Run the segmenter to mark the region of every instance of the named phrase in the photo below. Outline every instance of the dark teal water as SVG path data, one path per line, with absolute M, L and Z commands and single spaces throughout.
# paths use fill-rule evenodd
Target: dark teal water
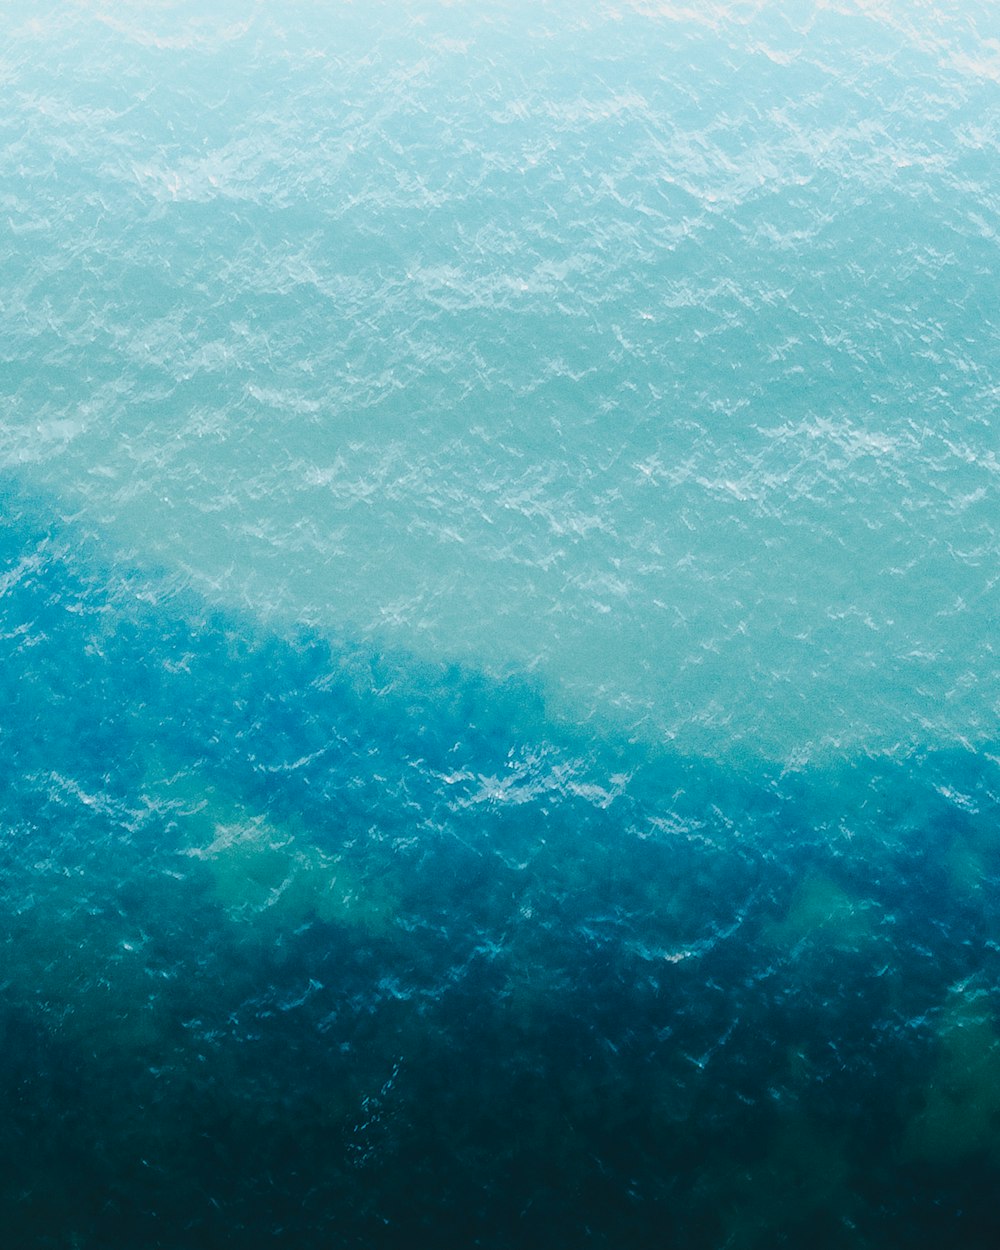
M 823 770 L 749 772 L 552 728 L 530 682 L 498 684 L 473 672 L 301 634 L 287 639 L 119 567 L 109 569 L 70 526 L 38 525 L 44 506 L 5 496 L 3 632 L 3 1206 L 10 1245 L 541 1245 L 991 1245 L 1000 1059 L 996 1019 L 998 762 L 984 752 L 956 751 L 856 760 Z
M 695 11 L 625 1 L 607 5 L 45 5 L 9 17 L 0 46 L 0 710 L 0 1242 L 33 1250 L 403 1247 L 931 1250 L 996 1246 L 1000 1143 L 1000 768 L 997 665 L 997 157 L 1000 111 L 997 15 L 987 6 L 716 4 Z

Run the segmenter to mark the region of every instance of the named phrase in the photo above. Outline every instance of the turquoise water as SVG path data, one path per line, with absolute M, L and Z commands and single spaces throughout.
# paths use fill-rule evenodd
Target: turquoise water
M 59 4 L 12 8 L 1 47 L 0 505 L 2 1082 L 0 1211 L 12 1245 L 31 1247 L 360 1246 L 993 1247 L 1000 1146 L 997 395 L 1000 17 L 988 4 L 530 4 Z

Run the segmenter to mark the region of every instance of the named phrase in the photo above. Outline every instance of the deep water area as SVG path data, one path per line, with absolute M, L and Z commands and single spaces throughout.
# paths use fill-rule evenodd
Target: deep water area
M 0 44 L 0 1250 L 994 1250 L 1000 1242 L 1000 508 L 999 504 L 1000 10 L 990 4 L 895 0 L 458 0 L 231 2 L 62 0 L 7 7 Z
M 499 684 L 453 666 L 433 666 L 307 635 L 281 638 L 154 579 L 100 566 L 70 526 L 37 528 L 32 508 L 7 493 L 3 533 L 3 1082 L 3 1206 L 10 1244 L 105 1246 L 271 1245 L 877 1245 L 992 1244 L 999 1082 L 996 758 L 967 750 L 858 761 L 828 770 L 749 772 L 552 728 L 530 684 Z

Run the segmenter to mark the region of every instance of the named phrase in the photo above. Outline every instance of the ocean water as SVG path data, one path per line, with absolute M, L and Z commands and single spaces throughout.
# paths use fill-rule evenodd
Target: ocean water
M 8 5 L 0 41 L 0 951 L 0 1223 L 4 1245 L 32 1250 L 507 1247 L 705 1250 L 992 1250 L 1000 1237 L 1000 688 L 997 653 L 1000 588 L 1000 11 L 983 1 L 501 2 L 75 3 Z

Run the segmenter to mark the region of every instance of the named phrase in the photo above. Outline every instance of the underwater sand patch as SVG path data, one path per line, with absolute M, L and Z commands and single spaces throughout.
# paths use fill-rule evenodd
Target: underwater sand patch
M 195 775 L 179 774 L 156 783 L 155 794 L 168 802 L 181 837 L 180 853 L 207 868 L 210 895 L 233 921 L 245 924 L 269 939 L 278 931 L 294 931 L 315 921 L 349 925 L 376 936 L 388 933 L 398 912 L 398 903 L 375 863 L 354 843 L 336 853 L 319 848 L 307 829 L 289 821 L 278 822 L 251 810 L 245 803 Z
M 804 879 L 797 888 L 785 917 L 766 926 L 763 934 L 773 945 L 794 950 L 808 944 L 817 943 L 852 950 L 872 939 L 874 926 L 871 910 L 862 900 L 855 898 L 830 878 L 821 874 L 814 874 Z

